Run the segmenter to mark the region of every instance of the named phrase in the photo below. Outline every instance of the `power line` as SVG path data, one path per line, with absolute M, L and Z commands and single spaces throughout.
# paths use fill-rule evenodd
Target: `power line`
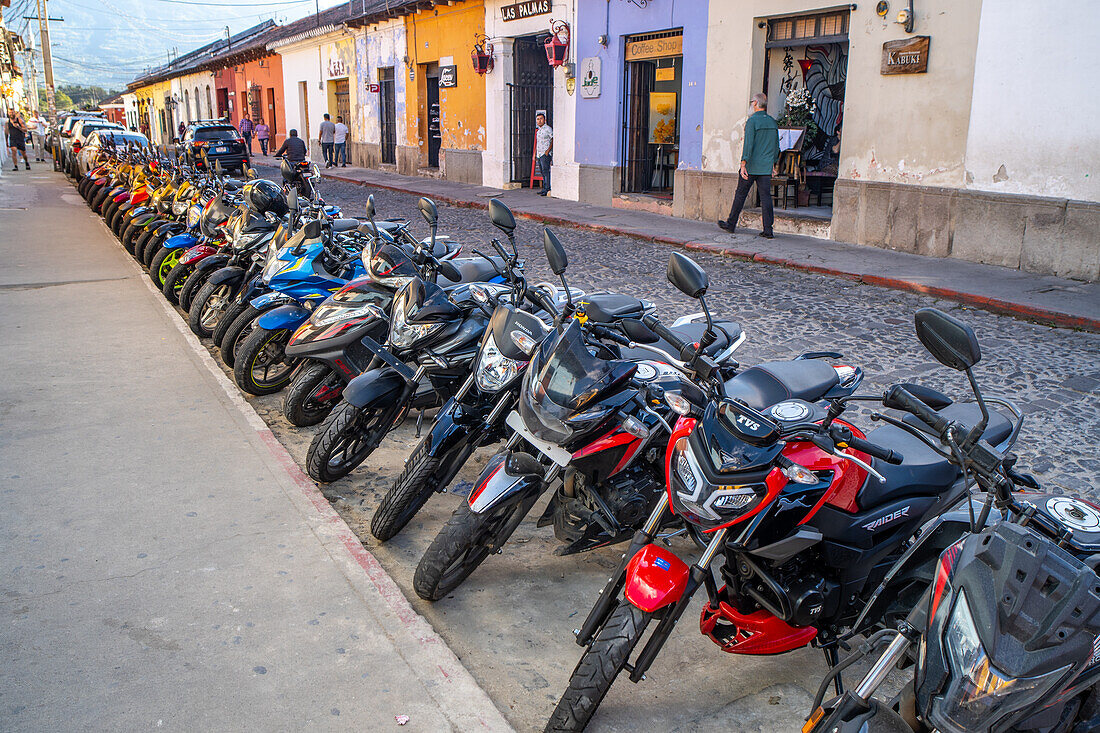
M 199 6 L 232 7 L 251 7 L 260 4 L 267 6 L 273 6 L 296 5 L 312 1 L 310 0 L 292 0 L 285 2 L 238 3 L 229 3 L 201 2 L 194 0 L 158 0 L 156 1 L 175 4 Z

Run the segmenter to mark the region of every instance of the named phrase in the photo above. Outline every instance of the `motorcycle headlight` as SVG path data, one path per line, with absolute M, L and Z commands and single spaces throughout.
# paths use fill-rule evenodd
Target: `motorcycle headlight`
M 233 241 L 233 248 L 238 251 L 244 251 L 260 240 L 267 232 L 261 231 L 259 232 L 242 234 L 238 234 Z
M 183 215 L 187 208 L 188 204 L 186 201 L 181 201 L 177 200 L 172 203 L 172 214 L 178 217 Z
M 273 249 L 269 250 L 268 256 L 261 274 L 261 278 L 264 283 L 268 283 L 281 269 L 290 264 L 278 258 L 278 250 Z
M 330 304 L 320 305 L 310 316 L 310 322 L 315 326 L 321 327 L 340 321 L 366 317 L 384 318 L 384 312 L 374 304 L 367 304 L 354 308 L 350 308 L 340 305 Z
M 201 218 L 201 212 L 200 208 L 196 206 L 191 206 L 187 213 L 187 226 L 190 228 L 197 227 Z
M 931 721 L 936 728 L 947 733 L 963 733 L 970 731 L 990 729 L 1006 711 L 1020 711 L 1035 703 L 1061 679 L 1073 665 L 1071 664 L 1041 675 L 1027 678 L 1013 678 L 1002 673 L 994 667 L 982 645 L 965 592 L 961 589 L 943 638 L 946 649 L 951 678 L 941 698 L 935 701 L 932 708 Z
M 445 325 L 441 323 L 411 324 L 406 320 L 405 307 L 408 290 L 404 290 L 393 305 L 390 335 L 390 343 L 394 346 L 401 348 L 406 348 L 425 338 Z
M 476 383 L 479 389 L 486 392 L 495 392 L 507 386 L 518 374 L 522 363 L 504 356 L 496 345 L 493 335 L 490 333 L 481 351 L 476 372 Z
M 682 437 L 674 443 L 669 476 L 674 507 L 678 513 L 689 515 L 701 525 L 718 525 L 732 520 L 756 504 L 767 492 L 766 485 L 758 483 L 719 485 L 713 484 L 706 478 L 691 448 L 688 438 Z

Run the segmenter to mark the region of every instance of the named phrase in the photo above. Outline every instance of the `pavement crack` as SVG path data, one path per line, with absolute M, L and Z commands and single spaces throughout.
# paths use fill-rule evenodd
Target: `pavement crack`
M 48 282 L 32 283 L 21 283 L 0 285 L 0 291 L 9 290 L 30 290 L 69 285 L 78 284 L 85 284 L 107 282 L 112 282 L 122 280 L 129 279 L 129 275 L 124 277 L 105 278 Z

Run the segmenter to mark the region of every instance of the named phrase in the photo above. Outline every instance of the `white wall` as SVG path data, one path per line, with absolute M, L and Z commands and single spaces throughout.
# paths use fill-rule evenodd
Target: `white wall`
M 311 138 L 316 138 L 321 116 L 324 111 L 323 90 L 317 88 L 321 78 L 321 70 L 318 58 L 319 50 L 317 46 L 289 47 L 276 49 L 282 58 L 283 87 L 286 122 L 287 130 L 296 129 L 300 138 L 306 139 L 308 131 Z M 299 83 L 305 81 L 310 119 L 308 124 L 301 116 L 302 103 Z
M 1091 201 L 1100 201 L 1100 97 L 1097 93 L 1098 64 L 1095 47 L 1100 16 L 1100 3 L 1055 0 L 1039 3 L 1029 0 L 1001 0 L 982 4 L 972 104 L 966 150 L 967 187 L 978 190 L 1070 198 Z
M 381 139 L 380 116 L 380 94 L 366 92 L 366 85 L 378 83 L 378 67 L 394 67 L 395 91 L 396 145 L 401 146 L 408 145 L 407 126 L 405 122 L 405 92 L 408 79 L 407 70 L 402 60 L 406 52 L 406 37 L 404 20 L 399 18 L 361 29 L 356 40 L 357 78 L 361 103 L 353 110 L 360 133 L 360 142 L 379 144 Z
M 483 185 L 503 188 L 510 180 L 511 161 L 508 83 L 513 82 L 514 63 L 511 53 L 511 38 L 539 33 L 547 35 L 551 18 L 568 22 L 571 30 L 569 62 L 576 63 L 576 43 L 572 35 L 576 33 L 576 0 L 552 0 L 551 13 L 507 22 L 502 21 L 501 6 L 514 4 L 515 0 L 485 0 L 485 33 L 494 43 L 494 70 L 486 76 L 486 149 L 482 156 Z M 552 193 L 553 197 L 579 200 L 579 177 L 575 157 L 575 139 L 576 101 L 579 91 L 568 95 L 564 70 L 560 67 L 554 70 L 554 104 L 551 125 L 554 131 L 553 167 L 551 173 Z M 472 62 L 468 57 L 455 59 L 458 64 L 468 65 Z

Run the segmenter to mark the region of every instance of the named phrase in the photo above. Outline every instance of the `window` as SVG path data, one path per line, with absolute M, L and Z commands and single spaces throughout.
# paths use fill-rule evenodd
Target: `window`
M 847 41 L 849 22 L 849 11 L 843 11 L 796 17 L 779 18 L 768 21 L 768 39 L 765 47 L 786 47 Z

